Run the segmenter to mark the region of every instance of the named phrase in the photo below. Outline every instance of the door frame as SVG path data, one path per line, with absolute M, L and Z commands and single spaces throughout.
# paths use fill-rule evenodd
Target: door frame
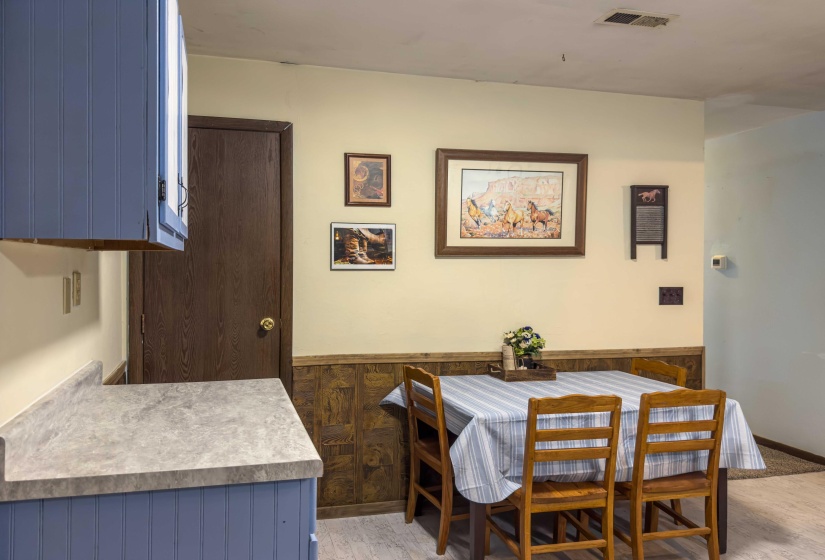
M 263 132 L 279 133 L 280 197 L 280 321 L 279 376 L 288 394 L 292 397 L 293 285 L 293 125 L 289 122 L 198 116 L 189 116 L 188 127 L 195 128 Z M 143 351 L 142 314 L 144 306 L 144 261 L 142 252 L 131 251 L 128 260 L 128 383 L 133 384 L 143 383 Z

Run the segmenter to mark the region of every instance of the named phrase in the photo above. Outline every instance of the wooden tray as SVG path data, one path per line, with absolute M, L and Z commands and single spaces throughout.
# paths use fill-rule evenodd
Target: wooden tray
M 534 369 L 516 370 L 504 370 L 500 364 L 489 363 L 489 375 L 506 382 L 533 381 L 555 381 L 557 377 L 557 370 L 540 362 L 534 362 Z

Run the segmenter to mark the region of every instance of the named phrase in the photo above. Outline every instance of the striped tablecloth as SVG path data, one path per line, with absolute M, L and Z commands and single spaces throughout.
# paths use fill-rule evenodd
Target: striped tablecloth
M 494 503 L 504 499 L 521 486 L 528 401 L 531 397 L 556 397 L 574 394 L 596 395 L 615 394 L 623 398 L 616 481 L 629 481 L 632 476 L 640 398 L 645 393 L 675 390 L 675 386 L 617 371 L 559 373 L 556 381 L 505 383 L 487 375 L 440 377 L 447 429 L 458 436 L 450 451 L 458 491 L 468 499 L 480 503 Z M 728 398 L 725 418 L 720 468 L 764 469 L 765 465 L 738 402 Z M 707 466 L 707 452 L 648 455 L 645 468 L 645 479 L 657 478 L 701 470 Z M 579 481 L 602 479 L 605 460 L 540 463 L 536 465 L 535 475 L 538 480 Z M 565 428 L 607 425 L 607 413 L 593 414 L 572 414 L 540 417 L 540 428 Z M 692 407 L 687 409 L 664 409 L 653 411 L 652 422 L 710 419 L 712 407 Z M 381 403 L 406 406 L 403 384 L 391 392 Z M 554 442 L 543 444 L 546 448 L 582 447 L 582 442 Z M 652 437 L 687 439 L 709 435 L 696 433 Z

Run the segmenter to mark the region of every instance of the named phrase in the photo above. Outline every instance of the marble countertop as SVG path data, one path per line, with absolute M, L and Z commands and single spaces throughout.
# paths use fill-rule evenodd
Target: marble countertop
M 224 382 L 102 386 L 102 364 L 93 361 L 15 418 L 0 427 L 0 502 L 22 500 L 311 478 L 322 476 L 322 462 L 279 379 L 266 379 Z

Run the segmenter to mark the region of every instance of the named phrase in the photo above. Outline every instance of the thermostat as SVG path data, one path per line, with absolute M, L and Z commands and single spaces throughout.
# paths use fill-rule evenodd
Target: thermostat
M 712 269 L 719 270 L 725 270 L 727 267 L 727 257 L 723 255 L 714 255 L 711 260 L 711 265 Z

